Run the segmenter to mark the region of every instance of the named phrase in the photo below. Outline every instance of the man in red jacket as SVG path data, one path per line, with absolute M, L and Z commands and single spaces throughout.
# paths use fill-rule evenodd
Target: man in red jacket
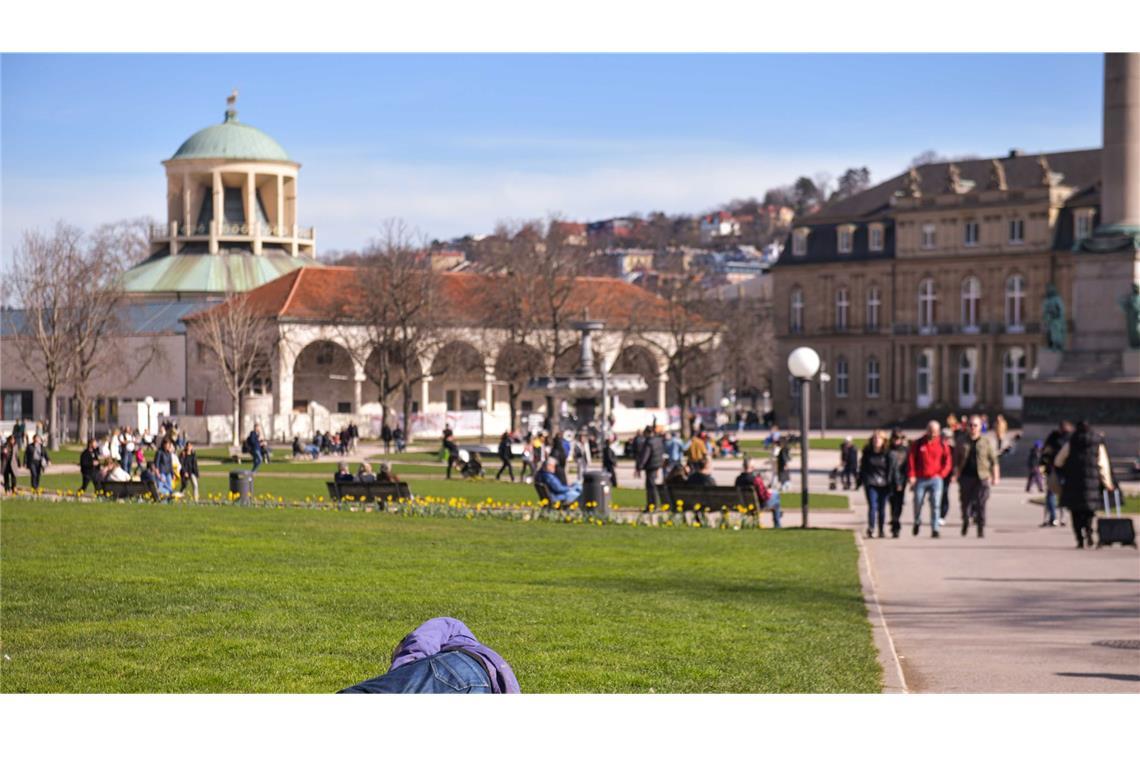
M 914 494 L 914 516 L 913 535 L 918 535 L 920 528 L 923 501 L 929 493 L 931 507 L 932 537 L 939 538 L 940 516 L 940 505 L 944 479 L 950 476 L 953 464 L 950 447 L 941 440 L 939 423 L 933 420 L 928 423 L 925 435 L 914 442 L 908 454 L 908 463 L 909 481 Z

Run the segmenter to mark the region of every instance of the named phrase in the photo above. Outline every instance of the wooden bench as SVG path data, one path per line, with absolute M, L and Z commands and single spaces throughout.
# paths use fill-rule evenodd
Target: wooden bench
M 771 507 L 759 507 L 756 493 L 753 488 L 740 488 L 729 486 L 664 485 L 664 492 L 670 508 L 677 509 L 678 501 L 682 512 L 696 511 L 696 506 L 701 506 L 697 514 L 713 512 L 736 512 L 743 508 L 743 514 L 755 516 L 759 527 L 759 513 L 764 511 L 773 512 Z
M 160 499 L 156 484 L 139 481 L 105 481 L 98 485 L 96 490 L 101 492 L 105 497 L 116 499 L 142 499 L 149 495 L 154 500 Z
M 383 501 L 404 499 L 409 500 L 413 498 L 408 483 L 402 481 L 394 483 L 364 482 L 355 481 L 349 482 L 341 482 L 334 481 L 326 483 L 330 500 L 341 501 L 348 497 L 355 501 Z

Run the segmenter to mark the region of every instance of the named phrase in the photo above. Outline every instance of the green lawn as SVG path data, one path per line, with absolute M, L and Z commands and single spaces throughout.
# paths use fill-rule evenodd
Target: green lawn
M 3 558 L 1 690 L 5 692 L 329 692 L 384 671 L 394 643 L 427 617 L 457 616 L 510 661 L 525 692 L 876 692 L 881 679 L 858 581 L 856 546 L 847 531 L 732 531 L 431 518 L 315 510 L 6 500 L 0 506 L 0 548 Z
M 819 438 L 814 433 L 809 436 L 809 450 L 831 450 L 838 451 L 845 439 L 838 437 L 831 437 Z M 743 451 L 755 455 L 760 452 L 769 452 L 769 448 L 765 447 L 762 439 L 749 439 L 740 441 L 740 446 Z M 855 443 L 861 448 L 866 441 L 865 437 L 861 439 L 855 439 Z M 798 431 L 785 431 L 785 435 L 790 433 L 798 436 Z M 796 445 L 792 448 L 797 451 L 800 447 Z
M 470 502 L 479 502 L 489 497 L 498 502 L 521 504 L 534 501 L 538 498 L 532 485 L 489 479 L 474 481 L 455 478 L 449 480 L 411 477 L 409 481 L 413 495 L 466 499 Z M 292 477 L 262 473 L 267 470 L 262 467 L 255 479 L 255 493 L 299 502 L 327 497 L 326 481 L 331 479 L 331 470 L 325 466 L 326 478 L 315 474 Z M 216 470 L 204 469 L 200 481 L 200 494 L 204 499 L 210 493 L 223 496 L 228 492 L 228 469 Z M 612 490 L 612 499 L 615 506 L 641 509 L 645 502 L 644 488 L 622 488 Z M 79 475 L 44 475 L 40 486 L 50 492 L 58 490 L 63 493 L 80 485 L 81 481 Z M 828 493 L 811 493 L 811 509 L 848 509 L 847 495 Z M 800 509 L 801 499 L 799 491 L 788 491 L 781 494 L 782 509 Z M 23 477 L 18 483 L 25 486 L 29 482 Z M 397 470 L 404 474 L 405 465 Z

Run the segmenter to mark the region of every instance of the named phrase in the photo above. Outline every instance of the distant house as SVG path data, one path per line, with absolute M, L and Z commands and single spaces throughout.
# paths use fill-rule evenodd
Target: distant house
M 609 219 L 591 222 L 586 225 L 586 230 L 589 238 L 593 240 L 602 239 L 628 239 L 637 237 L 645 225 L 644 221 L 636 218 L 626 217 L 617 217 Z
M 586 223 L 576 222 L 555 221 L 551 223 L 552 231 L 556 234 L 561 235 L 565 243 L 572 246 L 584 246 L 588 244 L 587 227 Z
M 731 237 L 740 235 L 741 229 L 741 222 L 727 211 L 718 211 L 701 218 L 699 229 L 700 240 L 702 244 L 707 244 L 718 238 Z

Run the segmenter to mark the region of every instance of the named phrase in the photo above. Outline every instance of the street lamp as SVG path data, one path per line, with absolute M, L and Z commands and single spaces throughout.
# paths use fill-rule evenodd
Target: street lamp
M 720 404 L 723 416 L 724 424 L 717 426 L 720 428 L 720 432 L 723 432 L 727 424 L 729 418 L 728 414 L 728 410 L 732 402 L 726 395 L 720 400 Z
M 146 428 L 145 427 L 146 432 L 151 432 L 150 430 L 152 423 L 152 407 L 154 403 L 154 397 L 147 395 L 144 400 L 147 409 Z
M 487 402 L 485 398 L 480 398 L 477 403 L 480 414 L 480 444 L 484 444 L 485 428 L 485 411 L 487 406 Z
M 826 437 L 826 384 L 830 382 L 831 378 L 830 374 L 824 371 L 819 371 L 821 416 L 820 421 L 820 435 L 821 439 Z
M 808 456 L 809 450 L 808 429 L 810 382 L 819 370 L 821 362 L 818 354 L 809 347 L 799 347 L 792 351 L 788 358 L 787 364 L 789 372 L 799 383 L 801 404 L 800 417 L 801 461 L 801 491 L 802 527 L 807 529 L 809 504 L 808 489 Z

